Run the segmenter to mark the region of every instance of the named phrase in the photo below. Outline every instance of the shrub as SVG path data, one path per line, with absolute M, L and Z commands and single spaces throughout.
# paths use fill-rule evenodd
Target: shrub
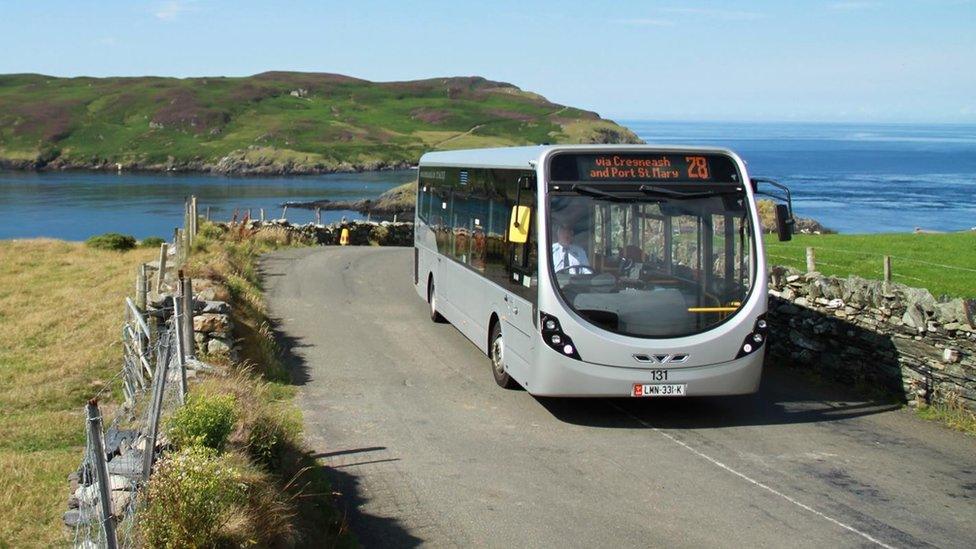
M 389 236 L 389 229 L 381 224 L 372 228 L 369 235 L 369 243 L 374 246 L 383 245 Z
M 301 430 L 300 423 L 266 403 L 259 412 L 249 423 L 249 431 L 247 435 L 247 452 L 254 461 L 273 471 L 279 470 L 290 447 L 297 447 L 299 434 Z
M 218 225 L 208 222 L 204 222 L 198 227 L 197 237 L 212 240 L 218 240 L 223 234 L 223 229 Z
M 148 485 L 146 507 L 140 522 L 146 546 L 171 548 L 182 547 L 212 547 L 220 541 L 222 527 L 230 518 L 230 512 L 237 504 L 246 498 L 246 486 L 242 481 L 242 472 L 234 465 L 230 455 L 219 456 L 213 449 L 198 446 L 190 446 L 160 461 Z
M 165 241 L 162 237 L 148 237 L 140 241 L 139 246 L 143 248 L 159 248 Z
M 236 419 L 235 406 L 235 399 L 233 395 L 190 394 L 186 404 L 175 413 L 168 422 L 168 434 L 174 445 L 181 448 L 197 445 L 206 447 L 218 451 L 222 451 L 233 428 Z
M 94 236 L 86 240 L 86 245 L 92 248 L 97 249 L 120 251 L 125 251 L 130 250 L 136 247 L 136 239 L 130 235 L 125 235 L 118 233 L 107 233 Z

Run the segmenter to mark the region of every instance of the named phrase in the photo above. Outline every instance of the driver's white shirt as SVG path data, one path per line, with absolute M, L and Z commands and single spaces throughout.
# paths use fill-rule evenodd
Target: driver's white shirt
M 564 247 L 561 243 L 555 242 L 552 246 L 552 258 L 555 271 L 557 272 L 568 267 L 578 266 L 589 267 L 588 259 L 585 251 L 582 247 L 572 244 L 570 244 Z

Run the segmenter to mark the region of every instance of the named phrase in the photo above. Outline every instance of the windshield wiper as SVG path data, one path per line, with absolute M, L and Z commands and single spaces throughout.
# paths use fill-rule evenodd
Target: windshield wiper
M 645 194 L 654 195 L 661 195 L 681 199 L 705 198 L 723 194 L 737 194 L 741 192 L 741 188 L 692 192 L 683 192 L 652 185 L 641 185 L 638 190 Z
M 624 201 L 624 199 L 611 193 L 609 193 L 593 187 L 584 185 L 573 185 L 570 190 L 586 196 L 605 199 L 609 201 Z

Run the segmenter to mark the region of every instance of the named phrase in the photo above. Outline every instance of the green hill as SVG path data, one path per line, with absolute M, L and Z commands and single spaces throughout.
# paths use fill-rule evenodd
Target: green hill
M 335 74 L 270 72 L 242 78 L 214 77 L 181 79 L 153 77 L 97 78 L 59 78 L 32 74 L 0 75 L 0 166 L 25 169 L 62 168 L 115 169 L 117 162 L 128 169 L 161 170 L 191 170 L 244 173 L 306 173 L 398 167 L 413 164 L 427 150 L 541 143 L 640 142 L 631 131 L 590 112 L 555 104 L 542 97 L 507 84 L 472 76 L 401 82 L 373 82 Z

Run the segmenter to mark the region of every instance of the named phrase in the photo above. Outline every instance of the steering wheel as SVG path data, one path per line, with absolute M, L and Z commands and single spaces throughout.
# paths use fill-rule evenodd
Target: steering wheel
M 589 266 L 585 265 L 572 265 L 558 270 L 554 273 L 557 275 L 562 274 L 573 274 L 577 275 L 584 274 L 594 274 L 593 270 Z M 589 272 L 580 272 L 580 269 L 585 269 Z M 576 272 L 569 272 L 573 270 L 576 270 Z

